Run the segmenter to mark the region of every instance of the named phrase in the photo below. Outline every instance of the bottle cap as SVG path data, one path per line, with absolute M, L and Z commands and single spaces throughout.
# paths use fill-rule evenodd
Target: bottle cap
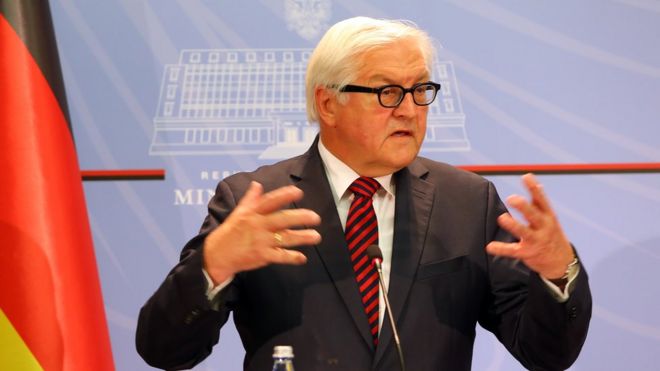
M 293 346 L 275 346 L 273 352 L 273 358 L 294 358 L 293 350 Z

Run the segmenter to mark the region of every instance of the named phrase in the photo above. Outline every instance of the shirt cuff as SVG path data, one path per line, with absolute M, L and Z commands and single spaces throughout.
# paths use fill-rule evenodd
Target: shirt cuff
M 201 269 L 206 279 L 208 284 L 206 292 L 206 296 L 209 302 L 213 302 L 219 292 L 227 286 L 233 281 L 234 277 L 233 275 L 223 282 L 214 287 L 213 281 L 208 273 L 205 269 Z
M 576 264 L 575 266 L 569 267 L 567 284 L 565 286 L 563 291 L 556 285 L 546 278 L 541 276 L 541 278 L 544 282 L 549 291 L 552 295 L 559 303 L 563 303 L 568 301 L 571 292 L 572 292 L 575 285 L 575 281 L 580 271 L 580 265 Z

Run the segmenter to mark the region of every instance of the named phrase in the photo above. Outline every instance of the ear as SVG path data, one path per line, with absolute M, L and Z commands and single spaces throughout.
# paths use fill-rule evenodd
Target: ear
M 339 104 L 337 100 L 337 96 L 329 89 L 325 87 L 315 87 L 315 96 L 316 104 L 319 116 L 319 120 L 321 125 L 335 126 L 335 118 L 337 110 Z

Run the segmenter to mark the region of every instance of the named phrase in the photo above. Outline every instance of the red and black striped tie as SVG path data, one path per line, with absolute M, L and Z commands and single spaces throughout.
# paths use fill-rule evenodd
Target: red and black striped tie
M 348 213 L 345 230 L 345 234 L 352 263 L 356 276 L 356 280 L 359 288 L 373 339 L 374 345 L 378 345 L 379 303 L 379 295 L 378 276 L 376 270 L 367 257 L 366 250 L 369 245 L 378 244 L 378 231 L 377 218 L 373 207 L 372 198 L 376 191 L 380 188 L 380 184 L 372 178 L 360 177 L 351 184 L 349 190 L 355 194 Z

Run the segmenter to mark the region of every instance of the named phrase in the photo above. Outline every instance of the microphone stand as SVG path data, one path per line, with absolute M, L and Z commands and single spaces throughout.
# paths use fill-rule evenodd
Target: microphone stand
M 384 281 L 382 273 L 382 267 L 380 258 L 374 258 L 373 262 L 377 270 L 380 284 L 381 288 L 383 292 L 383 298 L 385 302 L 386 310 L 389 319 L 390 325 L 392 329 L 394 341 L 396 346 L 400 362 L 401 370 L 404 371 L 406 370 L 402 350 L 398 333 L 393 316 L 391 311 L 391 307 L 389 302 L 387 290 Z

